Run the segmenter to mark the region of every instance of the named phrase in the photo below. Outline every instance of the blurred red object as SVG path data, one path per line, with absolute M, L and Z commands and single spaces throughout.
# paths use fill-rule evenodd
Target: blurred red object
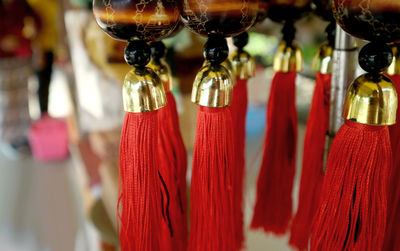
M 0 1 L 0 58 L 20 57 L 24 58 L 28 58 L 32 55 L 31 44 L 31 40 L 35 37 L 40 25 L 40 20 L 39 18 L 25 0 L 10 0 L 6 1 Z
M 68 133 L 66 121 L 60 119 L 52 118 L 46 114 L 39 120 L 33 123 L 29 131 L 29 139 L 33 154 L 36 160 L 41 161 L 46 161 L 63 160 L 69 156 L 68 145 Z

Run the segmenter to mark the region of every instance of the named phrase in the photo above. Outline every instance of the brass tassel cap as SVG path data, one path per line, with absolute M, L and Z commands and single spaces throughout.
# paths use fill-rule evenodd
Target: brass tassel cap
M 159 77 L 164 87 L 164 91 L 167 92 L 171 92 L 173 89 L 173 85 L 170 68 L 168 64 L 162 59 L 157 60 L 153 59 L 149 63 L 148 67 L 152 69 Z
M 250 56 L 250 54 L 243 50 L 240 51 L 238 50 L 231 55 L 231 59 L 233 70 L 235 74 L 236 78 L 238 78 L 242 80 L 244 79 L 248 79 L 254 76 L 255 70 L 255 63 L 254 59 Z
M 236 86 L 236 82 L 235 73 L 233 68 L 233 64 L 229 58 L 228 58 L 222 62 L 221 65 L 225 67 L 226 71 L 227 69 L 230 75 L 232 86 Z M 211 64 L 210 63 L 210 62 L 206 60 L 205 60 L 203 64 L 203 67 Z
M 207 64 L 202 67 L 196 76 L 193 87 L 192 92 L 191 98 L 192 102 L 198 105 L 209 107 L 225 107 L 230 105 L 232 100 L 233 85 L 231 79 L 231 74 L 224 66 L 220 65 L 215 65 Z
M 129 72 L 126 75 L 123 87 L 123 97 L 124 111 L 134 113 L 139 113 L 153 111 L 160 109 L 166 106 L 167 102 L 165 93 L 163 85 L 160 79 L 156 73 L 152 69 L 145 67 L 141 69 L 135 68 Z
M 347 92 L 344 105 L 343 114 L 343 118 L 352 121 L 363 124 L 369 125 L 384 126 L 396 124 L 396 114 L 398 101 L 397 100 L 397 94 L 394 86 L 390 79 L 382 74 L 375 74 L 367 73 L 357 78 L 350 86 Z
M 394 75 L 400 75 L 400 43 L 395 44 L 391 45 L 392 53 L 393 51 L 393 60 L 391 64 L 387 70 L 387 74 L 391 76 Z
M 320 48 L 318 50 L 313 59 L 311 67 L 313 71 L 322 73 L 323 74 L 327 74 L 332 73 L 333 55 L 333 47 L 329 45 L 328 41 L 327 43 L 322 44 Z
M 284 41 L 282 41 L 280 45 L 276 54 L 275 54 L 273 66 L 275 72 L 301 72 L 303 68 L 302 52 L 301 51 L 297 45 L 293 43 L 292 44 L 288 44 Z

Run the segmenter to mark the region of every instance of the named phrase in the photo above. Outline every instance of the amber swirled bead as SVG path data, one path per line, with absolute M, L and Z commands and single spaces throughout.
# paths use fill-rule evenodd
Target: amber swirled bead
M 134 39 L 138 39 L 148 41 L 157 41 L 169 35 L 175 28 L 179 20 L 179 7 L 177 1 L 173 0 L 93 0 L 93 12 L 97 22 L 102 29 L 113 38 L 126 41 Z

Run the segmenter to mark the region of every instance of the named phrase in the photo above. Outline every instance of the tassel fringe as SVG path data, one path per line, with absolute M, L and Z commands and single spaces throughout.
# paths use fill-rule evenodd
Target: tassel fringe
M 326 172 L 321 193 L 321 201 L 319 209 L 315 218 L 311 241 L 311 250 L 324 250 L 328 251 L 345 250 L 361 250 L 366 251 L 381 250 L 386 226 L 387 202 L 387 190 L 390 168 L 392 163 L 391 150 L 388 127 L 363 125 L 354 122 L 346 121 L 339 131 L 333 142 L 328 159 Z
M 289 244 L 299 250 L 307 250 L 309 239 L 311 232 L 311 224 L 316 211 L 318 208 L 321 188 L 324 175 L 323 172 L 324 163 L 325 143 L 326 138 L 329 128 L 330 92 L 331 84 L 331 74 L 325 74 L 317 73 L 316 80 L 316 84 L 313 97 L 308 119 L 304 143 L 301 180 L 299 194 L 299 204 L 297 212 L 292 223 L 290 240 Z
M 292 214 L 292 194 L 293 182 L 295 171 L 297 134 L 297 117 L 295 103 L 295 86 L 296 72 L 291 72 L 287 73 L 277 72 L 274 77 L 271 87 L 271 91 L 267 109 L 267 122 L 266 137 L 264 145 L 264 153 L 260 172 L 257 184 L 257 199 L 251 226 L 253 228 L 263 228 L 265 232 L 272 232 L 276 234 L 283 234 L 287 231 Z
M 160 190 L 159 178 L 156 165 L 157 157 L 154 153 L 154 149 L 157 149 L 158 117 L 157 111 L 143 113 L 127 113 L 125 117 L 120 146 L 119 191 L 118 211 L 120 244 L 123 251 L 136 251 L 141 250 L 156 251 L 160 250 L 160 234 L 159 225 L 162 219 L 161 212 Z
M 235 241 L 233 201 L 233 170 L 234 166 L 233 159 L 233 142 L 232 119 L 229 107 L 221 108 L 211 108 L 199 106 L 197 121 L 197 126 L 195 144 L 193 156 L 193 164 L 191 190 L 191 229 L 189 239 L 189 251 L 230 251 L 235 250 Z
M 186 250 L 187 236 L 186 199 L 186 191 L 181 189 L 186 189 L 186 164 L 187 162 L 186 151 L 184 147 L 182 137 L 179 130 L 179 124 L 175 100 L 171 92 L 166 93 L 168 105 L 159 110 L 159 137 L 158 148 L 159 158 L 158 165 L 162 187 L 163 203 L 163 218 L 164 222 L 162 244 L 164 250 L 174 250 L 181 251 Z
M 389 186 L 388 209 L 387 230 L 386 230 L 384 246 L 383 250 L 385 251 L 400 250 L 400 240 L 399 236 L 400 230 L 400 188 L 399 184 L 400 174 L 400 131 L 400 108 L 397 111 L 397 124 L 389 127 L 390 137 L 393 155 L 393 170 L 391 180 Z M 395 76 L 390 76 L 398 92 L 400 92 L 400 75 L 393 75 Z
M 246 122 L 246 118 L 248 102 L 247 95 L 247 80 L 236 79 L 237 83 L 233 90 L 233 96 L 232 105 L 230 106 L 232 115 L 234 136 L 235 164 L 233 172 L 234 176 L 233 196 L 235 224 L 235 239 L 237 242 L 237 250 L 241 250 L 243 247 L 244 238 L 243 225 L 243 184 L 245 176 L 245 144 Z

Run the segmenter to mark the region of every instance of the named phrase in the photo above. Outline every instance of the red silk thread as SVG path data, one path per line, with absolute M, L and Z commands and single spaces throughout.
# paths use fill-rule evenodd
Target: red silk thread
M 322 74 L 318 72 L 316 76 L 316 84 L 313 96 L 308 119 L 307 124 L 303 150 L 302 170 L 299 194 L 299 203 L 297 211 L 292 223 L 291 230 L 291 234 L 289 244 L 299 250 L 307 250 L 311 231 L 312 221 L 319 204 L 320 193 L 324 175 L 323 171 L 324 165 L 325 144 L 326 138 L 329 128 L 330 95 L 331 83 L 331 74 Z
M 283 234 L 287 231 L 292 215 L 292 190 L 295 171 L 296 155 L 297 133 L 297 116 L 295 102 L 295 86 L 296 72 L 277 72 L 273 78 L 267 110 L 267 121 L 266 136 L 264 144 L 264 151 L 262 163 L 257 183 L 257 198 L 251 225 L 252 228 L 263 228 L 265 232 L 272 232 L 276 234 Z
M 196 134 L 193 156 L 192 181 L 191 184 L 191 229 L 189 237 L 189 251 L 230 251 L 235 250 L 236 245 L 235 241 L 233 201 L 233 170 L 234 166 L 233 151 L 233 142 L 232 119 L 229 107 L 221 108 L 212 108 L 199 106 L 198 110 Z
M 387 195 L 388 181 L 392 160 L 392 153 L 390 143 L 388 126 L 374 126 L 359 124 L 354 122 L 346 121 L 337 134 L 333 142 L 328 159 L 327 166 L 322 188 L 320 205 L 314 220 L 311 241 L 311 250 L 362 250 L 366 251 L 381 250 L 385 232 L 387 212 Z

